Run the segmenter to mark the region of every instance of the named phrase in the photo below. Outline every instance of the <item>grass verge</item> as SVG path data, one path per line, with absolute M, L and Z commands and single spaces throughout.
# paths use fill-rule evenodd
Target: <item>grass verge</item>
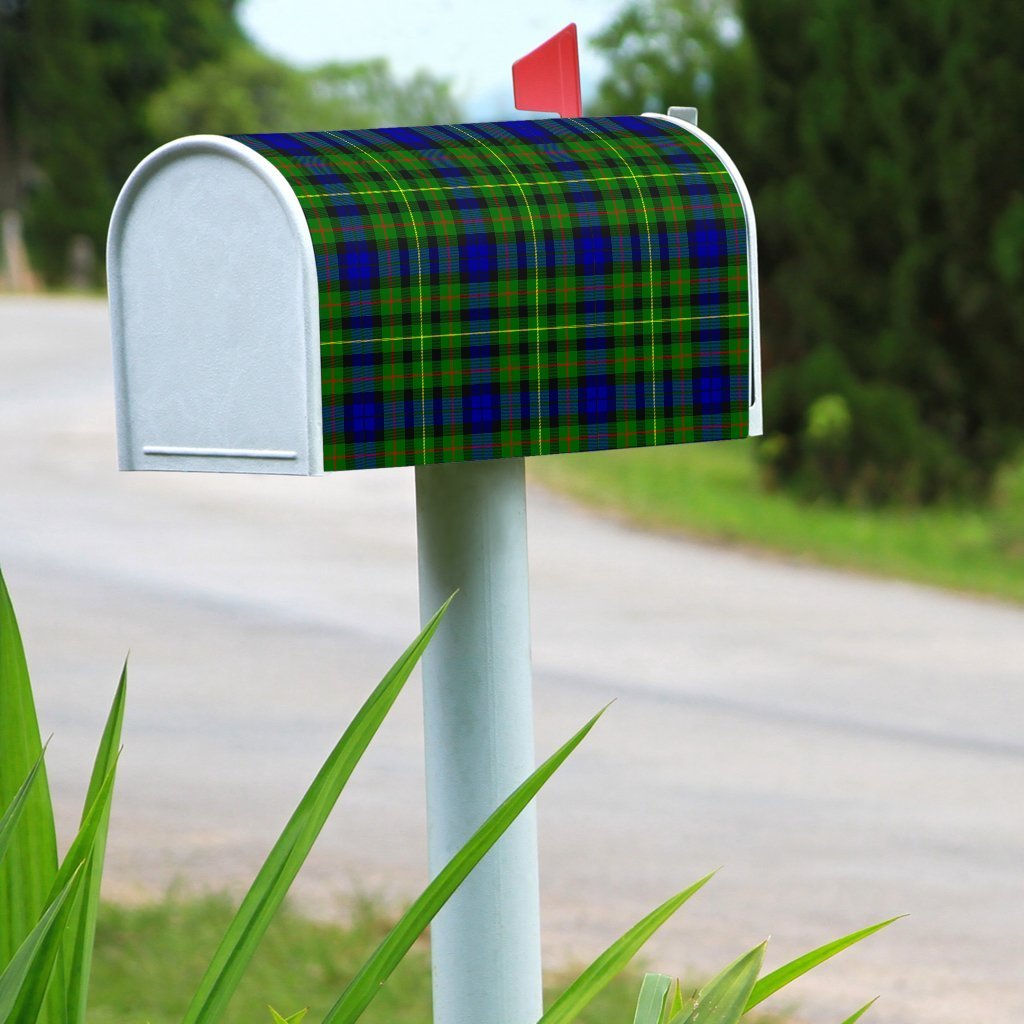
M 532 479 L 590 505 L 620 515 L 644 527 L 681 532 L 715 541 L 746 544 L 831 565 L 1024 602 L 1024 489 L 1020 467 L 1007 476 L 1006 493 L 992 509 L 942 507 L 923 509 L 859 509 L 798 502 L 785 493 L 762 491 L 751 445 L 732 442 L 713 443 L 591 453 L 529 460 Z
M 106 903 L 100 910 L 88 1024 L 179 1024 L 189 997 L 231 917 L 233 905 L 224 897 L 185 898 L 172 896 L 159 903 L 134 907 Z M 269 1024 L 268 1003 L 284 1015 L 309 1006 L 309 1022 L 319 1021 L 395 920 L 369 899 L 348 904 L 344 926 L 314 922 L 285 905 L 271 927 L 223 1019 L 223 1024 Z M 361 1020 L 362 1024 L 429 1024 L 431 1019 L 429 953 L 423 942 L 402 963 Z M 637 971 L 624 973 L 579 1018 L 580 1024 L 630 1024 L 642 975 Z

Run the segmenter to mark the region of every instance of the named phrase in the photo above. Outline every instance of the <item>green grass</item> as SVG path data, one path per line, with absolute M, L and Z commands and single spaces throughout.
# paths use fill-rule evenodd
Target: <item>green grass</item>
M 234 905 L 223 897 L 182 898 L 173 896 L 156 904 L 134 907 L 104 903 L 99 916 L 88 1023 L 93 1024 L 179 1024 L 189 999 L 231 917 Z M 310 1006 L 309 1021 L 319 1021 L 395 920 L 368 899 L 347 906 L 344 926 L 310 921 L 286 905 L 274 922 L 223 1018 L 223 1024 L 269 1024 L 268 1003 L 284 1015 Z M 430 1024 L 430 965 L 426 942 L 413 948 L 361 1020 L 367 1024 Z M 611 983 L 578 1018 L 581 1024 L 631 1024 L 640 980 L 640 971 L 627 972 Z M 566 977 L 553 979 L 555 989 L 564 986 Z
M 646 527 L 681 532 L 716 541 L 749 545 L 832 565 L 1024 602 L 1024 472 L 1019 466 L 1005 474 L 995 508 L 859 509 L 798 502 L 785 493 L 764 491 L 760 486 L 751 443 L 722 442 L 571 455 L 529 460 L 533 479 L 598 508 L 612 512 Z

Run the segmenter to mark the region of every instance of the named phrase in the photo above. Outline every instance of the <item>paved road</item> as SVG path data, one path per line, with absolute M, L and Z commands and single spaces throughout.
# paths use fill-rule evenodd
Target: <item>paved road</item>
M 651 947 L 660 969 L 711 968 L 772 933 L 771 962 L 893 912 L 913 916 L 800 984 L 801 1020 L 833 1022 L 879 992 L 878 1024 L 1018 1024 L 1024 1015 L 1024 610 L 650 535 L 605 522 L 536 490 L 531 493 L 531 551 L 539 749 L 548 751 L 612 696 L 620 700 L 540 801 L 545 938 L 551 962 L 584 958 L 669 892 L 721 864 L 721 875 Z M 70 830 L 89 758 L 125 650 L 132 647 L 130 707 L 109 862 L 110 894 L 125 897 L 159 892 L 175 878 L 236 889 L 250 874 L 350 713 L 416 629 L 413 493 L 410 471 L 337 474 L 318 480 L 115 473 L 106 308 L 96 301 L 0 299 L 0 558 L 17 603 L 39 694 L 59 812 Z M 411 685 L 358 773 L 299 883 L 301 898 L 326 914 L 343 891 L 361 888 L 400 898 L 423 880 L 422 752 L 417 689 Z

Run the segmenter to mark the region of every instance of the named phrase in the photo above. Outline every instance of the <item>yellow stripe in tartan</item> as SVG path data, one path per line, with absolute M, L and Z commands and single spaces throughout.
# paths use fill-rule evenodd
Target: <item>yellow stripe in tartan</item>
M 511 176 L 515 185 L 519 190 L 525 203 L 529 221 L 534 258 L 535 312 L 534 320 L 539 322 L 540 266 L 536 229 L 531 207 L 525 189 L 515 174 L 499 153 L 481 139 L 477 138 L 456 125 L 451 126 L 472 141 L 478 141 L 494 158 L 498 160 Z M 535 348 L 536 352 L 537 398 L 537 438 L 538 454 L 544 455 L 543 440 L 543 414 L 541 376 L 541 358 L 539 324 L 538 322 Z
M 416 186 L 415 191 L 422 192 L 469 189 L 487 189 L 518 188 L 553 185 L 588 184 L 631 179 L 637 181 L 649 178 L 677 178 L 683 176 L 728 176 L 727 170 L 704 171 L 684 170 L 670 172 L 596 177 L 577 179 L 557 179 L 522 182 L 518 180 L 511 183 L 488 183 L 428 186 Z M 373 190 L 354 190 L 335 192 L 296 193 L 296 198 L 326 198 L 348 196 L 379 195 L 393 194 L 401 189 L 377 189 Z
M 420 344 L 421 408 L 421 433 L 422 453 L 425 461 L 427 448 L 426 429 L 426 395 L 425 335 L 422 331 L 424 306 L 423 299 L 422 253 L 419 232 L 416 224 L 415 215 L 406 193 L 398 178 L 391 169 L 371 152 L 365 150 L 337 132 L 326 132 L 343 141 L 353 149 L 372 159 L 396 184 L 408 212 L 416 246 L 417 268 L 417 289 L 418 319 L 421 332 L 419 336 Z
M 653 324 L 655 278 L 653 244 L 646 201 L 638 178 L 618 149 L 607 139 L 601 136 L 581 120 L 577 123 L 613 152 L 616 158 L 624 163 L 637 191 L 641 206 L 648 246 L 649 299 L 651 319 L 648 323 Z M 653 419 L 653 441 L 656 446 L 658 435 L 657 377 L 656 366 L 656 348 L 654 335 L 651 331 L 651 404 Z
M 536 330 L 583 330 L 595 328 L 630 326 L 652 326 L 656 324 L 712 320 L 723 320 L 749 317 L 749 311 L 729 314 L 713 314 L 659 318 L 644 318 L 632 320 L 592 323 L 587 322 L 508 328 L 499 328 L 475 331 L 459 331 L 447 333 L 431 332 L 427 334 L 400 336 L 389 335 L 384 338 L 359 338 L 359 343 L 387 340 L 392 341 L 422 341 L 427 339 L 484 336 L 521 333 Z M 335 341 L 322 340 L 321 345 L 338 345 L 353 344 L 350 339 Z

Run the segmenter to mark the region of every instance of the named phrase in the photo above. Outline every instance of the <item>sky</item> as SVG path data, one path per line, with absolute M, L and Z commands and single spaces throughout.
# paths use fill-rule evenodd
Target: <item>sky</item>
M 240 17 L 248 32 L 263 49 L 299 65 L 310 65 L 332 60 L 347 61 L 385 55 L 401 78 L 420 67 L 450 79 L 471 118 L 488 118 L 513 112 L 510 64 L 572 21 L 578 26 L 584 104 L 590 88 L 602 77 L 606 65 L 586 41 L 610 22 L 625 0 L 517 0 L 503 4 L 488 0 L 364 0 L 360 3 L 349 0 L 244 0 Z

